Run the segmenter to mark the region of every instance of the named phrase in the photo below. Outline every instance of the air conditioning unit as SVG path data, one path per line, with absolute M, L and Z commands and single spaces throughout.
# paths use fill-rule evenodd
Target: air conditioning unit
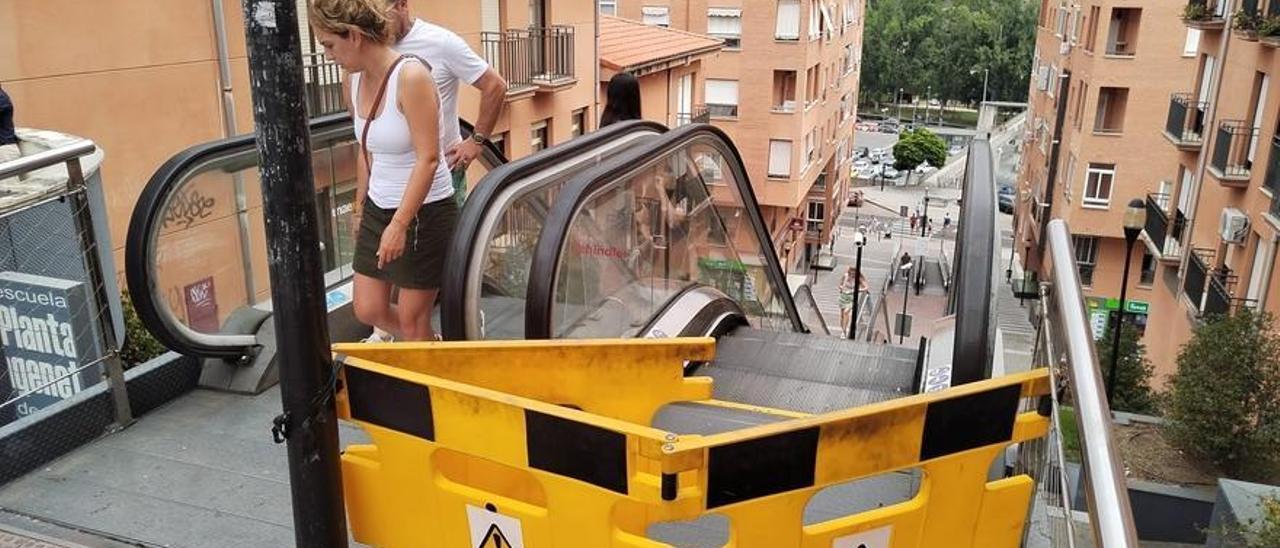
M 1060 55 L 1066 55 L 1070 53 L 1071 48 L 1071 44 L 1068 38 L 1064 38 L 1061 43 L 1060 50 Z
M 1226 208 L 1221 212 L 1220 223 L 1220 234 L 1223 241 L 1232 244 L 1243 244 L 1246 240 L 1248 233 L 1250 222 L 1248 216 L 1243 212 L 1236 208 Z

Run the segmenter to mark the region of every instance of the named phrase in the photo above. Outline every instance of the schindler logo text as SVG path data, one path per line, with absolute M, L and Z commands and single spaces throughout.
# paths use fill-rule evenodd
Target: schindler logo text
M 0 401 L 20 397 L 16 417 L 0 417 L 0 423 L 33 413 L 78 393 L 101 380 L 101 366 L 81 368 L 102 354 L 92 324 L 93 310 L 86 298 L 86 285 L 81 282 L 14 272 L 0 272 L 0 354 L 3 358 L 4 370 L 0 370 Z

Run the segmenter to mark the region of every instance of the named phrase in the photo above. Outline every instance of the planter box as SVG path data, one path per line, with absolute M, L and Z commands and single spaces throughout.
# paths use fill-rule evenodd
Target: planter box
M 1255 42 L 1259 41 L 1259 36 L 1257 30 L 1235 30 L 1234 33 L 1236 36 L 1245 41 Z

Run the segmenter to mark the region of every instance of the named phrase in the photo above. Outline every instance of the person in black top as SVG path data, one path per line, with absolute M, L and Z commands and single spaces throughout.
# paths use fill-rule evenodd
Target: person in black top
M 17 159 L 20 155 L 14 123 L 14 107 L 9 97 L 2 87 L 0 87 L 0 163 Z M 1 184 L 7 181 L 0 181 Z
M 612 77 L 607 86 L 606 95 L 606 105 L 599 126 L 602 128 L 621 121 L 641 119 L 640 90 L 638 81 L 634 75 L 623 72 Z

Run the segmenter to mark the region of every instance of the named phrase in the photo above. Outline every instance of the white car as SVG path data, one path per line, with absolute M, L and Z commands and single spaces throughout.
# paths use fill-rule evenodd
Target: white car
M 938 169 L 927 162 L 924 162 L 918 166 L 914 171 L 918 174 L 927 174 L 937 170 Z
M 883 171 L 883 177 L 890 179 L 897 179 L 901 174 L 897 169 L 891 166 L 886 166 Z
M 868 160 L 862 159 L 854 161 L 853 168 L 856 171 L 861 172 L 869 168 L 871 164 Z

